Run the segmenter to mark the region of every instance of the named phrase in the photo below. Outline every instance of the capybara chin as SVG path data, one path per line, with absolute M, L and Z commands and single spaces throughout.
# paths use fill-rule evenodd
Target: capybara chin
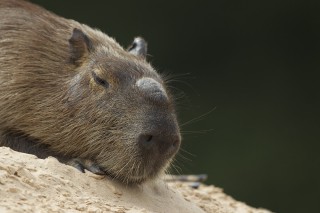
M 180 147 L 181 138 L 172 98 L 162 78 L 146 60 L 147 44 L 142 38 L 136 38 L 126 51 L 116 41 L 99 31 L 72 20 L 65 19 L 29 2 L 20 0 L 0 0 L 0 145 L 10 147 L 15 150 L 36 155 L 41 158 L 53 155 L 60 161 L 74 166 L 82 171 L 86 169 L 98 174 L 106 174 L 125 183 L 138 183 L 157 177 L 168 165 Z

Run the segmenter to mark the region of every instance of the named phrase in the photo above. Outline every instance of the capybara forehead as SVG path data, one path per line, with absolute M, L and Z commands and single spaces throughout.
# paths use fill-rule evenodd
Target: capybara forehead
M 133 80 L 137 80 L 143 77 L 147 77 L 152 78 L 159 82 L 159 83 L 163 83 L 162 79 L 157 72 L 153 69 L 151 65 L 144 60 L 143 59 L 139 59 L 133 56 L 123 57 L 118 57 L 114 55 L 110 55 L 104 54 L 106 55 L 99 55 L 96 60 L 93 61 L 94 65 L 93 66 L 99 68 L 100 72 L 105 74 L 120 81 L 125 81 L 130 79 Z

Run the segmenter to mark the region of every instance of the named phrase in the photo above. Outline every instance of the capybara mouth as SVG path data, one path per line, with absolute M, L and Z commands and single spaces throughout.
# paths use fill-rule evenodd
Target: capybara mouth
M 171 131 L 163 131 L 162 135 L 156 131 L 159 124 L 155 126 L 154 122 L 150 122 L 150 126 L 154 125 L 153 132 L 148 129 L 147 128 L 140 132 L 136 138 L 128 138 L 130 134 L 137 134 L 135 131 L 128 131 L 127 135 L 123 135 L 122 138 L 128 137 L 126 140 L 120 140 L 113 143 L 107 143 L 109 144 L 113 144 L 113 147 L 107 147 L 113 152 L 101 152 L 96 156 L 96 161 L 105 173 L 109 177 L 125 184 L 138 184 L 148 180 L 151 180 L 156 178 L 163 173 L 178 151 L 181 143 L 181 137 L 178 128 L 171 128 Z M 176 125 L 169 122 L 164 122 L 166 124 Z
M 135 184 L 139 184 L 144 182 L 147 180 L 151 180 L 157 178 L 167 167 L 170 163 L 172 159 L 172 156 L 169 158 L 164 157 L 162 158 L 149 159 L 145 158 L 137 159 L 137 160 L 129 164 L 127 162 L 122 165 L 119 165 L 120 169 L 118 168 L 117 168 L 113 170 L 106 167 L 102 167 L 102 169 L 107 176 L 114 180 L 116 180 L 123 183 L 128 185 Z

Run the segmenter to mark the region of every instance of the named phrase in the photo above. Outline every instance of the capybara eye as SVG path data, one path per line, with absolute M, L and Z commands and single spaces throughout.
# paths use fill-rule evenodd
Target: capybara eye
M 106 88 L 110 87 L 109 86 L 109 83 L 105 80 L 97 76 L 98 75 L 94 72 L 92 72 L 93 79 L 94 79 L 96 83 Z

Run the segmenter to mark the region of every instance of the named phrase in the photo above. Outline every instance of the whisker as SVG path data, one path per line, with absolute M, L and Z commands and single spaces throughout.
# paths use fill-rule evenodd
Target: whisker
M 182 127 L 189 124 L 196 122 L 202 119 L 206 116 L 213 112 L 215 109 L 216 111 L 216 107 L 213 108 L 207 112 L 201 115 L 186 122 L 180 125 L 180 127 Z
M 183 135 L 190 134 L 205 134 L 216 130 L 214 129 L 209 129 L 205 130 L 196 130 L 192 131 L 191 129 L 191 131 L 187 130 L 186 132 L 186 130 L 182 130 L 181 132 Z
M 186 157 L 181 153 L 179 152 L 176 156 L 182 159 L 183 160 L 190 161 L 191 163 L 192 160 Z
M 191 73 L 185 73 L 173 74 L 172 72 L 160 71 L 161 73 L 162 78 L 163 78 L 166 83 L 175 82 L 178 80 L 182 79 L 183 78 L 189 77 L 189 78 L 191 77 Z
M 121 172 L 126 166 L 130 164 L 133 158 L 132 156 L 131 156 L 128 162 L 118 171 L 117 172 L 115 176 L 117 179 L 118 177 L 121 173 Z
M 176 171 L 176 173 L 180 175 L 182 170 L 180 169 L 182 168 L 178 167 L 181 171 L 178 170 L 176 164 L 175 166 L 172 162 L 171 167 L 172 168 Z
M 181 147 L 180 146 L 180 151 L 181 151 L 187 154 L 193 156 L 191 157 L 195 157 L 197 156 L 187 151 Z

